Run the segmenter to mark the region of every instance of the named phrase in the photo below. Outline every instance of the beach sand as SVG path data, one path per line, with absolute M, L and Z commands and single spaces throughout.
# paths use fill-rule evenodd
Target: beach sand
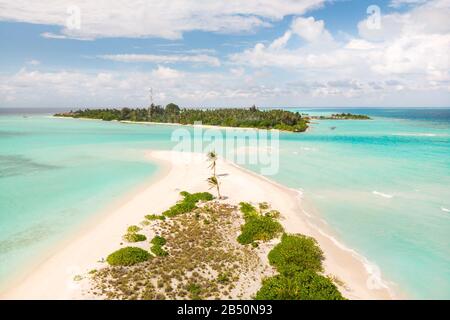
M 78 277 L 86 275 L 90 270 L 99 268 L 105 265 L 102 261 L 108 254 L 118 249 L 128 226 L 138 224 L 147 213 L 161 213 L 180 199 L 179 192 L 184 190 L 190 192 L 208 191 L 209 187 L 206 180 L 211 174 L 204 155 L 186 153 L 182 154 L 172 151 L 148 151 L 148 159 L 162 166 L 161 172 L 154 180 L 135 194 L 127 197 L 118 207 L 110 210 L 94 223 L 89 224 L 75 235 L 72 240 L 55 252 L 47 259 L 0 295 L 1 299 L 90 299 L 94 297 L 85 294 L 88 288 L 89 281 L 79 281 Z M 318 242 L 325 255 L 324 265 L 326 274 L 335 276 L 344 284 L 339 287 L 344 296 L 350 299 L 388 299 L 395 298 L 390 290 L 379 282 L 378 275 L 370 275 L 368 271 L 369 265 L 355 252 L 342 246 L 326 232 L 315 227 L 299 196 L 299 193 L 219 158 L 216 170 L 221 183 L 221 192 L 226 198 L 226 202 L 234 204 L 244 201 L 253 203 L 268 202 L 272 208 L 280 211 L 283 217 L 281 222 L 288 233 L 300 233 L 314 237 Z

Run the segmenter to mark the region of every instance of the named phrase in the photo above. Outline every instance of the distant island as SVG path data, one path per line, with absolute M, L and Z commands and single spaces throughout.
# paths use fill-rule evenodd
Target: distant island
M 371 120 L 370 116 L 364 115 L 355 114 L 347 113 L 342 113 L 338 114 L 333 114 L 330 116 L 312 116 L 308 117 L 311 119 L 322 120 Z
M 164 107 L 156 105 L 152 105 L 148 108 L 96 109 L 88 109 L 55 114 L 55 116 L 64 117 L 96 119 L 107 121 L 153 122 L 158 123 L 193 124 L 198 121 L 205 125 L 211 125 L 227 127 L 253 128 L 264 129 L 274 129 L 293 132 L 304 132 L 308 127 L 308 119 L 303 117 L 299 112 L 294 112 L 283 110 L 260 110 L 254 106 L 247 108 L 197 109 L 189 109 L 185 108 L 181 109 L 178 105 L 171 103 Z

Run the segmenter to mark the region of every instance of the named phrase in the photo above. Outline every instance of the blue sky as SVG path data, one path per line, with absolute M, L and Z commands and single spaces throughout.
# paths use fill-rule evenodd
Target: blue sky
M 333 106 L 450 106 L 448 50 L 450 45 L 449 0 L 424 1 L 420 0 L 352 1 L 301 0 L 211 1 L 168 1 L 162 6 L 156 1 L 54 1 L 0 0 L 0 107 L 65 107 L 142 106 L 148 103 L 148 88 L 153 87 L 156 102 L 163 104 L 173 101 L 184 106 L 246 106 L 250 105 L 299 107 Z M 380 14 L 366 12 L 374 4 Z

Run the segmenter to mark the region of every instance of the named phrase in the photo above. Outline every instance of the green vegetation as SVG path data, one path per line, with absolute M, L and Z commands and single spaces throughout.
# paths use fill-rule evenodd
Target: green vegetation
M 279 219 L 281 217 L 281 213 L 279 211 L 275 210 L 271 210 L 267 212 L 266 211 L 265 216 L 266 216 L 270 217 L 274 219 Z
M 129 226 L 127 230 L 128 233 L 135 233 L 140 231 L 141 229 L 141 228 L 135 225 L 131 225 L 133 226 Z
M 195 283 L 192 283 L 187 286 L 187 290 L 190 294 L 190 298 L 193 300 L 200 300 L 201 288 L 199 285 Z
M 242 244 L 251 244 L 258 240 L 265 241 L 271 240 L 279 235 L 283 230 L 281 224 L 275 220 L 270 216 L 264 215 L 257 211 L 253 206 L 248 203 L 240 203 L 240 210 L 244 213 L 244 217 L 245 223 L 241 227 L 241 234 L 238 236 L 237 241 Z
M 166 243 L 167 242 L 165 238 L 160 236 L 155 236 L 151 241 L 151 243 L 155 245 L 164 246 Z
M 123 248 L 109 255 L 106 260 L 110 266 L 91 273 L 91 278 L 94 283 L 93 292 L 109 299 L 239 299 L 250 295 L 249 289 L 267 269 L 259 255 L 273 245 L 263 242 L 277 237 L 284 231 L 281 225 L 276 219 L 281 215 L 278 211 L 270 209 L 270 205 L 264 202 L 255 207 L 245 202 L 240 203 L 240 208 L 223 202 L 211 201 L 214 197 L 208 193 L 191 193 L 181 192 L 183 199 L 169 210 L 170 219 L 161 220 L 154 224 L 157 235 L 151 239 L 151 253 L 136 247 Z M 261 288 L 255 295 L 254 299 L 340 300 L 344 299 L 338 290 L 332 277 L 320 274 L 323 270 L 322 264 L 323 254 L 314 239 L 303 235 L 283 234 L 279 243 L 268 254 L 268 261 L 279 273 L 263 280 Z M 129 234 L 137 235 L 140 227 L 130 226 Z M 206 202 L 197 208 L 197 201 Z M 236 242 L 236 235 L 240 229 L 241 233 Z M 252 244 L 245 247 L 241 244 Z
M 207 181 L 210 187 L 210 189 L 212 188 L 216 188 L 217 192 L 218 198 L 221 199 L 220 189 L 220 185 L 218 180 L 216 176 L 212 176 L 208 178 Z
M 162 245 L 156 245 L 156 244 L 151 247 L 151 252 L 157 256 L 163 257 L 168 255 L 168 252 L 164 250 L 161 246 Z
M 250 204 L 246 202 L 241 202 L 240 205 L 240 210 L 244 215 L 245 218 L 248 215 L 254 214 L 256 213 L 256 209 Z
M 145 235 L 140 234 L 136 233 L 128 233 L 123 237 L 125 241 L 132 243 L 144 241 L 147 239 Z
M 144 241 L 147 239 L 145 235 L 140 234 L 136 233 L 138 232 L 142 229 L 141 228 L 135 225 L 134 225 L 127 227 L 127 234 L 124 235 L 123 238 L 126 241 L 132 243 Z
M 215 188 L 216 188 L 218 196 L 218 200 L 222 198 L 220 192 L 220 184 L 216 174 L 216 169 L 218 157 L 217 153 L 215 151 L 211 151 L 207 153 L 207 159 L 209 163 L 210 161 L 209 169 L 210 167 L 213 171 L 213 176 L 209 177 L 207 181 L 210 187 L 210 189 Z
M 159 238 L 167 239 L 164 247 L 170 254 L 166 256 L 159 256 L 158 250 L 152 258 L 144 262 L 128 267 L 113 267 L 109 266 L 100 269 L 90 277 L 93 282 L 93 293 L 107 299 L 228 299 L 250 298 L 248 288 L 249 283 L 258 283 L 260 275 L 267 269 L 261 262 L 257 252 L 248 246 L 243 246 L 237 243 L 235 235 L 239 232 L 242 221 L 242 215 L 236 206 L 219 202 L 211 201 L 188 212 L 168 218 L 164 221 L 157 221 L 153 227 Z M 157 238 L 152 243 L 162 244 L 161 239 Z
M 293 235 L 283 234 L 281 242 L 270 251 L 268 256 L 270 264 L 274 266 L 280 274 L 263 280 L 262 286 L 254 297 L 259 300 L 340 300 L 344 299 L 331 279 L 317 274 L 323 270 L 322 264 L 323 254 L 321 250 L 314 239 L 303 235 Z
M 230 274 L 228 273 L 222 273 L 218 275 L 217 280 L 220 283 L 228 283 L 230 280 Z
M 153 245 L 151 248 L 151 252 L 155 254 L 157 256 L 162 256 L 160 257 L 167 256 L 168 254 L 168 252 L 163 249 L 162 246 L 164 246 L 166 243 L 167 242 L 165 238 L 160 236 L 155 236 L 151 241 L 151 242 Z
M 370 117 L 366 115 L 362 115 L 347 113 L 342 113 L 340 114 L 332 114 L 331 118 L 336 119 L 342 119 L 367 120 L 371 119 Z
M 163 215 L 150 214 L 145 216 L 145 218 L 148 220 L 164 220 L 167 218 Z
M 148 108 L 140 108 L 132 109 L 128 108 L 116 109 L 88 109 L 55 114 L 57 116 L 80 118 L 100 119 L 107 121 L 115 120 L 122 121 L 130 121 L 170 123 L 193 124 L 197 121 L 201 121 L 204 125 L 213 125 L 229 127 L 238 127 L 268 129 L 275 129 L 296 132 L 304 132 L 308 127 L 308 121 L 300 113 L 283 110 L 259 110 L 254 106 L 248 109 L 240 108 L 206 109 L 180 109 L 177 105 L 170 103 L 165 108 L 153 105 Z
M 177 215 L 185 213 L 190 212 L 196 208 L 197 208 L 196 204 L 200 201 L 211 201 L 214 197 L 210 193 L 206 192 L 197 193 L 191 194 L 185 191 L 180 193 L 184 198 L 176 204 L 169 209 L 163 212 L 163 215 L 167 217 L 173 217 Z
M 147 261 L 151 256 L 148 252 L 140 248 L 136 247 L 125 247 L 114 252 L 107 257 L 106 261 L 112 266 L 129 266 L 134 265 L 141 262 Z
M 362 115 L 347 113 L 342 113 L 340 114 L 333 114 L 330 116 L 313 116 L 309 117 L 312 119 L 325 120 L 368 120 L 372 119 L 370 117 L 366 115 Z
M 216 171 L 218 156 L 216 152 L 215 151 L 211 151 L 207 153 L 207 159 L 209 163 L 210 163 L 209 168 L 213 170 L 213 176 L 216 176 Z
M 310 270 L 306 270 L 290 276 L 278 275 L 265 279 L 261 288 L 256 294 L 255 299 L 260 300 L 342 300 L 344 299 L 334 284 L 329 279 Z
M 306 270 L 311 270 L 315 272 L 322 272 L 323 251 L 319 248 L 315 239 L 302 235 L 293 235 L 283 234 L 281 242 L 271 250 L 268 256 L 270 264 L 277 268 L 278 272 L 284 275 L 291 275 Z

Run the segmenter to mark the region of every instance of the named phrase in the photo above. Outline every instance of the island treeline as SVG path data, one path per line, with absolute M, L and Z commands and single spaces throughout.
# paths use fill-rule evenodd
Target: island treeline
M 368 120 L 372 119 L 368 116 L 366 115 L 355 114 L 347 113 L 341 113 L 339 114 L 333 114 L 330 116 L 313 116 L 309 117 L 312 119 L 325 120 Z
M 301 113 L 282 110 L 260 110 L 254 106 L 250 108 L 196 109 L 180 108 L 177 104 L 170 103 L 165 107 L 153 105 L 148 108 L 96 109 L 88 109 L 55 114 L 57 116 L 80 118 L 99 119 L 107 121 L 115 120 L 120 121 L 145 122 L 192 124 L 199 121 L 203 124 L 230 127 L 255 128 L 264 129 L 275 129 L 294 132 L 304 132 L 308 127 L 308 119 L 302 117 Z

